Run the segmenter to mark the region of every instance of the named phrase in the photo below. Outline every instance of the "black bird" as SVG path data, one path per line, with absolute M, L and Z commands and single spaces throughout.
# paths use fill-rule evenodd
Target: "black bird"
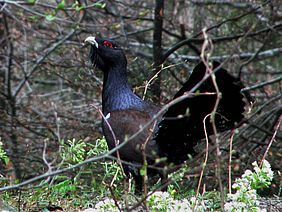
M 85 40 L 85 44 L 91 44 L 91 49 L 89 57 L 94 66 L 103 71 L 104 76 L 102 98 L 102 110 L 105 117 L 103 120 L 103 131 L 108 145 L 111 150 L 121 143 L 126 142 L 118 151 L 118 155 L 123 162 L 123 167 L 127 175 L 132 175 L 136 182 L 136 190 L 142 190 L 142 177 L 140 173 L 140 169 L 146 161 L 149 167 L 147 171 L 149 177 L 154 176 L 159 176 L 166 180 L 167 172 L 163 171 L 165 166 L 172 164 L 179 165 L 188 159 L 188 155 L 196 155 L 194 148 L 201 139 L 205 138 L 205 134 L 203 122 L 204 118 L 213 111 L 217 99 L 220 99 L 214 119 L 218 133 L 234 128 L 244 118 L 243 114 L 245 105 L 241 91 L 243 87 L 239 80 L 228 74 L 226 70 L 220 67 L 218 62 L 212 62 L 212 69 L 215 70 L 216 84 L 220 92 L 220 96 L 212 95 L 216 90 L 215 86 L 211 77 L 209 77 L 199 85 L 198 84 L 207 75 L 206 66 L 203 62 L 199 63 L 194 69 L 188 80 L 173 98 L 175 99 L 190 91 L 196 86 L 198 87 L 191 98 L 186 98 L 171 106 L 161 117 L 157 118 L 155 116 L 161 108 L 143 100 L 133 92 L 127 81 L 127 59 L 121 47 L 115 42 L 109 39 L 105 39 L 89 37 Z M 213 128 L 211 123 L 208 118 L 206 122 L 206 131 L 208 135 L 214 134 Z M 139 130 L 146 125 L 149 125 L 143 130 Z

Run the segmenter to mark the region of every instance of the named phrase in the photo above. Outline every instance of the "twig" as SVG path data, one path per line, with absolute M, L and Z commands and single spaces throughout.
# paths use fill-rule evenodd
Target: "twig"
M 186 39 L 181 41 L 177 43 L 169 49 L 163 54 L 163 60 L 167 60 L 165 59 L 167 58 L 178 49 L 187 44 L 188 43 L 196 42 L 200 43 L 204 42 L 204 39 L 201 39 L 195 38 L 202 34 L 202 31 L 200 32 L 191 38 Z M 260 9 L 260 8 L 265 5 L 270 1 L 266 1 L 266 2 L 250 11 L 247 11 L 247 12 L 240 15 L 239 16 L 228 19 L 225 20 L 220 23 L 210 27 L 206 29 L 207 32 L 215 28 L 218 28 L 224 24 L 229 22 L 231 21 L 238 20 L 241 18 L 246 16 L 247 15 L 251 14 L 256 11 Z M 246 36 L 246 33 L 242 33 L 242 34 L 235 36 L 229 36 L 217 39 L 212 39 L 212 42 L 215 43 L 219 41 L 230 40 L 234 39 L 238 39 Z M 249 33 L 248 36 L 254 36 L 266 31 L 271 31 L 271 30 L 268 26 L 267 28 L 262 31 L 261 29 L 260 31 L 253 33 Z M 278 24 L 280 25 L 281 28 L 282 24 Z
M 214 136 L 215 134 L 216 155 L 216 176 L 218 180 L 220 192 L 221 200 L 221 209 L 223 212 L 224 208 L 224 189 L 222 184 L 221 175 L 221 171 L 220 154 L 221 156 L 219 145 L 220 141 L 219 140 L 215 123 L 215 117 L 218 106 L 221 98 L 221 94 L 217 85 L 215 74 L 213 70 L 212 71 L 213 67 L 210 67 L 209 62 L 209 58 L 211 54 L 213 49 L 213 45 L 207 34 L 205 29 L 203 29 L 202 33 L 203 33 L 205 40 L 205 41 L 202 48 L 201 58 L 206 67 L 208 73 L 212 74 L 211 75 L 211 79 L 215 90 L 216 96 L 214 107 L 211 113 L 211 118 L 210 118 L 213 130 Z M 211 48 L 210 52 L 207 53 L 206 51 L 209 46 Z
M 205 151 L 205 157 L 204 162 L 202 166 L 202 168 L 199 179 L 197 188 L 195 198 L 196 196 L 195 201 L 193 207 L 192 211 L 193 210 L 194 211 L 196 207 L 197 203 L 197 201 L 198 197 L 201 184 L 204 172 L 208 159 L 209 140 L 206 127 L 206 119 L 212 114 L 207 114 L 209 115 L 206 115 L 203 121 L 205 137 L 206 148 Z
M 260 166 L 261 168 L 264 160 L 265 160 L 266 156 L 269 151 L 270 148 L 272 144 L 275 139 L 275 137 L 280 127 L 280 125 L 282 121 L 282 115 L 280 115 L 279 120 L 277 124 L 274 132 L 269 143 L 265 152 L 260 162 Z
M 112 189 L 112 188 L 110 185 L 108 186 L 111 194 L 113 198 L 115 205 L 120 212 L 123 210 L 120 208 L 120 207 L 114 192 Z
M 43 161 L 48 168 L 47 172 L 45 173 L 52 173 L 52 163 L 49 163 L 46 158 L 47 143 L 47 140 L 49 139 L 44 139 L 44 147 L 43 151 L 42 155 L 43 153 L 42 157 Z M 49 182 L 50 181 L 50 177 L 49 176 L 46 180 L 46 182 Z
M 231 170 L 232 154 L 233 140 L 235 133 L 235 129 L 233 129 L 232 132 L 230 139 L 229 155 L 228 170 L 228 190 L 230 195 L 231 193 L 231 188 L 232 190 L 231 183 L 232 181 L 231 176 L 232 172 L 231 174 Z
M 147 93 L 148 88 L 153 80 L 157 78 L 159 74 L 163 69 L 162 67 L 164 66 L 162 65 L 161 64 L 161 68 L 150 78 L 148 82 L 146 82 L 146 83 L 142 99 L 144 100 Z
M 20 92 L 23 87 L 28 79 L 34 74 L 41 63 L 53 52 L 68 39 L 75 34 L 76 30 L 71 30 L 64 38 L 60 40 L 47 50 L 46 54 L 45 54 L 37 59 L 36 64 L 32 67 L 30 72 L 27 74 L 26 75 L 24 79 L 19 83 L 15 89 L 14 93 L 13 91 L 13 96 L 16 97 Z
M 255 90 L 259 88 L 261 88 L 265 86 L 269 85 L 282 81 L 282 76 L 275 78 L 271 80 L 264 82 L 248 87 L 247 87 L 243 89 L 242 88 L 242 92 L 247 91 Z M 282 52 L 282 49 L 281 50 Z

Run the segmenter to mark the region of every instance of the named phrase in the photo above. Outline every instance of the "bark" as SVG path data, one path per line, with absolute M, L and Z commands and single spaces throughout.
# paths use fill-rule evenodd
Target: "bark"
M 156 75 L 161 69 L 162 59 L 163 58 L 162 51 L 162 33 L 164 10 L 164 0 L 156 0 L 155 5 L 155 14 L 154 24 L 153 45 L 153 55 L 154 65 L 153 70 L 152 77 Z M 154 97 L 153 99 L 158 102 L 160 101 L 161 89 L 161 74 L 160 72 L 152 85 L 151 84 L 151 89 Z

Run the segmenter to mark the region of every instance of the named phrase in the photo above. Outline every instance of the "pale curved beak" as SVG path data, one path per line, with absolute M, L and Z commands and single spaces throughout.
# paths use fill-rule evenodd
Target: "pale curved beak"
M 87 37 L 84 42 L 84 46 L 85 45 L 88 43 L 95 46 L 97 49 L 98 47 L 99 46 L 97 41 L 96 41 L 95 37 L 91 36 L 89 37 Z

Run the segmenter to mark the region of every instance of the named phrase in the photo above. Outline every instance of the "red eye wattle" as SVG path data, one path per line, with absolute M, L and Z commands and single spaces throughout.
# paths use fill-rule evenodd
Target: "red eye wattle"
M 103 44 L 105 46 L 111 48 L 113 48 L 113 44 L 112 43 L 108 41 L 104 41 Z

